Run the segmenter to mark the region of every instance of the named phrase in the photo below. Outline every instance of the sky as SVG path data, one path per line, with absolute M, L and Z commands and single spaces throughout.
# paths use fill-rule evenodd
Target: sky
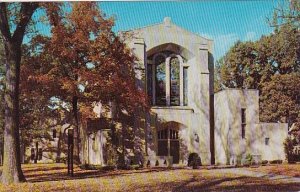
M 278 6 L 279 2 L 274 0 L 254 1 L 205 1 L 192 1 L 186 2 L 180 1 L 154 2 L 156 1 L 146 2 L 104 2 L 100 3 L 100 7 L 107 16 L 114 16 L 116 19 L 114 30 L 115 32 L 128 30 L 162 22 L 164 17 L 170 17 L 173 23 L 184 28 L 189 31 L 214 40 L 214 55 L 216 60 L 223 56 L 236 41 L 251 41 L 259 39 L 263 35 L 267 35 L 273 32 L 273 28 L 268 25 L 267 18 L 272 18 L 273 9 Z

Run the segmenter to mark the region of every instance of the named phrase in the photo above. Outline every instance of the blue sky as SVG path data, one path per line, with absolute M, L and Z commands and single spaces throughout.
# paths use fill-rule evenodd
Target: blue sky
M 127 30 L 161 22 L 164 17 L 171 17 L 172 22 L 190 31 L 214 40 L 214 51 L 215 59 L 219 59 L 237 40 L 245 41 L 250 40 L 257 40 L 264 34 L 269 34 L 274 30 L 267 23 L 267 17 L 272 18 L 272 12 L 279 2 L 272 0 L 267 0 L 263 1 L 199 1 L 179 2 L 177 1 L 169 2 L 102 2 L 100 5 L 103 11 L 109 16 L 115 15 L 116 19 L 116 23 L 113 31 Z

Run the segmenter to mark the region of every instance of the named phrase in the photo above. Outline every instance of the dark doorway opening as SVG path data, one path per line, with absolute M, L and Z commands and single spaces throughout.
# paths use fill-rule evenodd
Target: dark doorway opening
M 179 142 L 178 131 L 170 128 L 166 128 L 168 129 L 165 129 L 158 131 L 158 156 L 172 156 L 173 158 L 173 164 L 178 164 L 179 162 L 179 154 L 180 146 Z

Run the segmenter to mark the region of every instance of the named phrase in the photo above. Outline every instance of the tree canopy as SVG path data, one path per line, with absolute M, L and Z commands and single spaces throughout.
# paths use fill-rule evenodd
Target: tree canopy
M 261 37 L 258 41 L 236 42 L 232 48 L 226 53 L 224 57 L 217 62 L 216 69 L 216 91 L 226 88 L 233 88 L 256 89 L 260 90 L 260 117 L 261 121 L 267 121 L 276 122 L 278 121 L 291 123 L 300 121 L 300 101 L 298 88 L 300 77 L 300 33 L 298 24 L 300 20 L 298 18 L 300 10 L 294 7 L 289 13 L 285 12 L 285 15 L 277 16 L 282 22 L 285 21 L 282 25 L 278 25 L 272 34 Z M 299 6 L 299 2 L 295 2 L 295 7 Z
M 136 85 L 134 67 L 135 57 L 122 41 L 113 32 L 114 19 L 106 17 L 96 2 L 77 2 L 65 3 L 13 3 L 9 4 L 1 3 L 1 12 L 0 27 L 2 36 L 4 40 L 6 56 L 6 76 L 5 83 L 13 90 L 5 90 L 9 97 L 5 102 L 14 104 L 11 109 L 9 103 L 7 110 L 11 110 L 11 116 L 5 115 L 5 128 L 16 134 L 5 135 L 7 146 L 6 151 L 13 149 L 14 154 L 10 156 L 5 152 L 5 158 L 11 157 L 4 166 L 2 177 L 2 181 L 6 183 L 23 181 L 19 158 L 19 119 L 21 128 L 27 135 L 39 134 L 40 128 L 49 125 L 45 119 L 60 118 L 68 113 L 74 117 L 71 123 L 75 126 L 74 140 L 76 139 L 75 143 L 79 143 L 79 128 L 80 119 L 84 120 L 88 117 L 94 116 L 93 107 L 95 103 L 100 102 L 104 106 L 112 102 L 116 103 L 120 111 L 126 111 L 132 115 L 137 108 L 147 108 L 147 102 L 143 90 L 139 90 Z M 46 20 L 51 27 L 50 35 L 35 34 L 21 49 L 21 45 L 29 24 L 33 26 L 38 23 L 30 23 L 31 16 L 38 7 L 45 13 Z M 20 113 L 19 110 L 19 98 L 20 100 Z M 22 66 L 20 64 L 22 54 Z M 16 173 L 20 176 L 15 177 Z

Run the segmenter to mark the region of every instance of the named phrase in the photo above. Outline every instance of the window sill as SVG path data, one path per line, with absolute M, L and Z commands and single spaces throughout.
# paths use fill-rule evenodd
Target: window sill
M 152 106 L 151 109 L 164 109 L 179 110 L 187 110 L 194 111 L 193 108 L 186 106 Z

